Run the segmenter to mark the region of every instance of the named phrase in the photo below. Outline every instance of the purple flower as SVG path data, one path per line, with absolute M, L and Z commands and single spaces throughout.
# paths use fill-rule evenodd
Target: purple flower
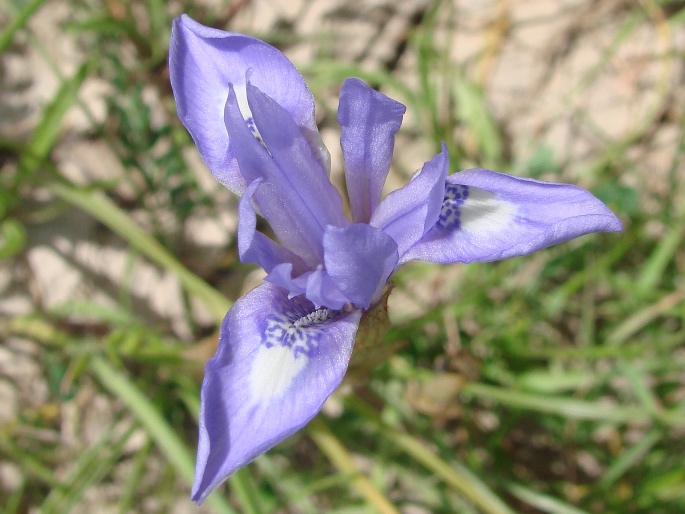
M 170 49 L 170 76 L 179 116 L 193 138 L 205 163 L 220 182 L 241 196 L 239 207 L 238 247 L 241 260 L 262 266 L 268 275 L 265 282 L 237 301 L 223 321 L 217 354 L 208 362 L 202 387 L 199 448 L 192 498 L 199 503 L 232 473 L 306 425 L 340 383 L 346 371 L 362 314 L 378 301 L 390 276 L 400 265 L 415 259 L 444 264 L 492 261 L 527 254 L 590 232 L 621 231 L 621 223 L 601 201 L 579 187 L 519 178 L 483 169 L 472 169 L 447 176 L 449 162 L 446 147 L 415 174 L 408 184 L 380 199 L 405 107 L 355 79 L 347 79 L 341 89 L 338 119 L 342 129 L 341 142 L 352 221 L 344 215 L 342 197 L 329 180 L 330 159 L 315 125 L 314 100 L 301 75 L 280 51 L 259 40 L 202 26 L 185 15 L 174 21 Z M 257 212 L 269 223 L 279 243 L 256 230 Z

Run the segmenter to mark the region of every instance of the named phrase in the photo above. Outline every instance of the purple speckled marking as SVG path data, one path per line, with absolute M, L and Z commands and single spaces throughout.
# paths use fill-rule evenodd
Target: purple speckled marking
M 445 230 L 455 230 L 461 228 L 460 209 L 469 196 L 469 187 L 463 185 L 447 183 L 445 189 L 445 194 L 440 214 L 436 226 Z
M 248 117 L 245 121 L 249 129 L 253 135 L 262 146 L 266 147 L 265 143 L 252 117 Z
M 301 353 L 309 357 L 317 350 L 322 334 L 321 325 L 339 315 L 341 311 L 324 308 L 313 310 L 310 302 L 295 298 L 281 308 L 281 312 L 272 314 L 267 320 L 267 325 L 264 334 L 263 343 L 268 349 L 278 345 L 290 348 L 296 359 Z

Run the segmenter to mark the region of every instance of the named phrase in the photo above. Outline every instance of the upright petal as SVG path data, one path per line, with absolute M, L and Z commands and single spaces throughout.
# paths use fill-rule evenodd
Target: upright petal
M 228 84 L 232 82 L 240 93 L 242 103 L 247 106 L 245 96 L 246 74 L 251 69 L 250 81 L 278 103 L 289 113 L 305 135 L 323 163 L 329 157 L 319 138 L 314 115 L 314 100 L 302 77 L 289 60 L 274 47 L 254 38 L 206 27 L 184 15 L 173 21 L 169 59 L 169 74 L 179 117 L 192 136 L 203 159 L 216 178 L 234 192 L 241 193 L 247 185 L 239 171 L 230 136 L 224 124 L 224 108 L 228 94 Z
M 283 263 L 289 263 L 295 273 L 302 274 L 307 270 L 307 266 L 298 255 L 279 245 L 260 232 L 256 231 L 256 214 L 252 205 L 252 196 L 262 180 L 258 179 L 250 184 L 241 198 L 239 204 L 238 245 L 240 260 L 245 263 L 249 262 L 260 266 L 268 273 L 276 266 Z
M 402 262 L 415 259 L 438 263 L 493 261 L 528 254 L 582 235 L 594 232 L 612 232 L 622 230 L 620 221 L 603 203 L 584 189 L 572 185 L 552 183 L 517 177 L 482 169 L 471 169 L 447 177 L 444 200 L 438 222 L 424 237 L 403 256 Z
M 353 224 L 346 228 L 328 227 L 324 236 L 324 257 L 326 270 L 337 287 L 355 306 L 367 309 L 379 299 L 388 279 L 397 266 L 398 258 L 397 245 L 393 239 L 382 231 L 367 224 Z
M 253 115 L 255 125 L 261 136 L 266 147 L 277 164 L 280 172 L 277 176 L 264 177 L 277 185 L 281 194 L 270 201 L 277 199 L 284 203 L 304 205 L 311 215 L 312 223 L 316 223 L 321 229 L 321 235 L 326 225 L 345 226 L 349 223 L 342 210 L 342 197 L 330 180 L 327 171 L 319 162 L 288 112 L 273 99 L 252 84 L 248 84 L 247 89 L 248 102 Z
M 337 388 L 346 372 L 361 314 L 359 310 L 349 313 L 316 308 L 302 297 L 289 300 L 285 291 L 270 284 L 263 284 L 239 300 L 228 313 L 222 325 L 217 353 L 207 364 L 201 394 L 200 421 L 200 437 L 192 499 L 200 503 L 230 475 L 301 428 L 318 413 L 326 399 Z
M 424 164 L 423 168 L 403 187 L 388 194 L 375 211 L 372 216 L 370 224 L 382 230 L 393 238 L 398 246 L 398 252 L 400 257 L 432 228 L 437 221 L 441 210 L 444 193 L 444 186 L 449 166 L 447 147 L 443 144 L 442 152 L 438 154 L 430 161 Z
M 264 218 L 268 221 L 282 245 L 298 255 L 312 268 L 323 261 L 322 241 L 323 228 L 316 209 L 317 205 L 311 205 L 301 200 L 299 187 L 307 187 L 297 180 L 298 170 L 283 170 L 276 159 L 255 136 L 244 120 L 233 87 L 229 85 L 229 94 L 225 110 L 225 120 L 234 144 L 236 159 L 245 178 L 251 183 L 257 180 L 261 180 L 254 192 L 253 196 Z M 290 132 L 290 137 L 297 141 L 298 135 Z M 291 126 L 286 126 L 283 130 L 289 130 Z M 340 216 L 344 219 L 341 209 Z
M 357 223 L 368 223 L 381 198 L 383 186 L 391 164 L 394 146 L 394 136 L 400 127 L 405 110 L 405 106 L 372 89 L 359 79 L 347 79 L 341 88 L 338 115 L 338 120 L 342 128 L 341 143 L 345 168 L 346 181 L 353 221 Z

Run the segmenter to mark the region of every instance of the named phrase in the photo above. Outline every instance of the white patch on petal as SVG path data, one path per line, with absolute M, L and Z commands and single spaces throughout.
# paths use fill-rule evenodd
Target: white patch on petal
M 469 187 L 469 191 L 468 198 L 460 208 L 460 215 L 461 229 L 465 231 L 478 233 L 499 232 L 506 230 L 507 228 L 515 218 L 518 210 L 516 205 L 510 203 L 497 198 L 494 194 L 480 188 Z
M 252 118 L 252 114 L 247 98 L 246 84 L 241 84 L 233 83 L 239 109 L 245 120 Z
M 244 83 L 233 83 L 233 86 L 240 112 L 248 127 L 255 138 L 266 148 L 263 138 L 255 124 L 251 110 L 248 102 L 246 84 Z M 249 71 L 248 75 L 252 73 Z
M 297 375 L 303 370 L 307 363 L 308 359 L 305 355 L 301 354 L 296 357 L 292 349 L 285 346 L 275 346 L 268 348 L 264 346 L 260 346 L 254 359 L 249 377 L 249 386 L 252 399 L 256 401 L 269 401 L 284 395 Z

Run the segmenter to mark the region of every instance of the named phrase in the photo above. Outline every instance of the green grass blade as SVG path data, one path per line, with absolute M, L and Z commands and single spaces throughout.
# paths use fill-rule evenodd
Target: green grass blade
M 685 299 L 685 295 L 681 291 L 677 291 L 665 296 L 652 305 L 647 306 L 629 316 L 607 335 L 606 339 L 607 345 L 621 345 L 627 341 L 642 329 L 657 318 L 666 314 L 670 311 L 675 310 L 679 305 Z
M 681 222 L 670 230 L 666 235 L 655 247 L 651 254 L 641 267 L 641 271 L 635 283 L 635 293 L 641 296 L 654 289 L 662 279 L 665 270 L 668 264 L 674 257 L 678 249 L 682 247 L 683 240 L 685 237 L 685 223 Z
M 399 512 L 391 502 L 380 492 L 366 475 L 361 474 L 344 446 L 332 433 L 321 419 L 317 417 L 307 426 L 309 434 L 319 448 L 340 471 L 350 476 L 349 484 L 380 514 L 399 514 Z
M 2 429 L 0 433 L 0 454 L 18 463 L 27 479 L 29 480 L 42 482 L 52 488 L 62 488 L 62 483 L 55 475 L 52 469 L 46 465 L 35 456 L 28 453 L 23 449 L 19 447 L 15 441 L 15 434 Z M 17 429 L 21 429 L 20 425 Z
M 136 488 L 144 476 L 147 466 L 147 461 L 150 457 L 153 446 L 151 441 L 148 437 L 142 448 L 137 452 L 133 458 L 133 463 L 132 468 L 124 484 L 123 491 L 119 499 L 119 514 L 126 514 L 132 511 L 135 500 L 135 496 Z
M 382 421 L 374 409 L 357 397 L 351 397 L 347 399 L 350 406 L 363 417 L 374 424 L 384 438 L 392 442 L 454 489 L 487 514 L 513 514 L 513 512 L 486 484 L 460 464 L 453 462 L 448 464 L 434 454 L 419 440 L 405 433 L 399 432 Z
M 609 405 L 557 396 L 539 395 L 477 383 L 469 383 L 462 389 L 462 394 L 494 400 L 509 407 L 531 410 L 551 414 L 556 414 L 571 419 L 581 419 L 611 422 L 620 424 L 640 421 L 644 422 L 657 421 L 640 406 L 621 406 Z M 662 412 L 658 417 L 658 421 L 671 426 L 681 427 L 685 425 L 685 414 L 677 412 Z
M 45 1 L 46 0 L 32 0 L 23 7 L 10 22 L 6 28 L 0 34 L 0 55 L 8 48 L 12 41 L 16 32 L 26 25 L 31 16 L 32 16 Z
M 5 514 L 15 514 L 20 512 L 24 512 L 24 509 L 20 510 L 22 506 L 22 499 L 26 485 L 26 481 L 23 476 L 17 488 L 7 495 L 5 503 L 4 510 Z
M 507 489 L 517 498 L 543 512 L 550 514 L 587 514 L 587 512 L 569 505 L 555 498 L 543 494 L 518 484 L 510 484 Z
M 124 445 L 129 439 L 135 428 L 134 425 L 118 437 L 113 438 L 113 429 L 111 425 L 109 430 L 102 436 L 98 442 L 81 453 L 71 467 L 70 471 L 63 488 L 53 488 L 39 509 L 42 514 L 63 514 L 71 511 L 90 487 L 101 482 L 113 469 L 119 460 Z
M 636 465 L 648 454 L 652 447 L 658 443 L 662 436 L 662 430 L 654 429 L 633 446 L 624 451 L 616 461 L 609 467 L 599 481 L 600 488 L 608 489 L 626 473 L 630 469 Z
M 482 89 L 456 73 L 452 80 L 452 88 L 455 99 L 458 121 L 471 132 L 478 147 L 479 153 L 484 159 L 482 164 L 484 167 L 499 168 L 502 160 L 503 146 L 497 125 L 486 103 Z
M 194 461 L 188 449 L 154 406 L 128 378 L 101 358 L 94 357 L 90 364 L 92 370 L 99 381 L 108 391 L 123 402 L 134 415 L 181 477 L 190 485 L 194 478 Z M 214 494 L 207 497 L 207 503 L 211 505 L 217 513 L 226 514 L 234 514 L 235 512 L 222 496 Z
M 63 118 L 67 111 L 78 99 L 78 93 L 88 73 L 89 63 L 86 63 L 69 79 L 62 84 L 55 98 L 46 108 L 40 123 L 36 128 L 22 153 L 19 163 L 20 171 L 26 175 L 32 174 L 48 156 L 58 137 Z
M 47 186 L 56 194 L 69 203 L 83 210 L 108 227 L 125 240 L 134 248 L 164 268 L 174 273 L 188 292 L 198 297 L 219 323 L 223 319 L 231 304 L 228 299 L 182 264 L 165 248 L 155 239 L 147 233 L 128 215 L 115 204 L 103 192 L 80 189 L 67 184 L 53 182 Z

